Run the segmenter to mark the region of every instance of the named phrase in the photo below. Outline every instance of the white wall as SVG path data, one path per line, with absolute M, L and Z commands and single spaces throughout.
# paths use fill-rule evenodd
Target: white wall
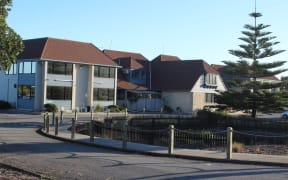
M 88 104 L 88 73 L 89 70 L 87 65 L 76 65 L 77 70 L 76 87 L 76 99 L 75 104 L 76 108 L 79 107 L 86 107 Z
M 34 108 L 37 110 L 42 110 L 43 108 L 44 100 L 44 92 L 45 76 L 44 72 L 46 68 L 45 67 L 45 62 L 41 61 L 38 61 L 37 64 L 36 68 L 35 87 L 35 101 Z M 45 96 L 45 100 L 46 98 Z M 45 95 L 46 96 L 46 93 Z
M 115 84 L 115 79 L 113 78 L 106 78 L 98 77 L 94 77 L 93 88 L 105 88 L 114 89 L 117 84 L 116 82 Z M 93 101 L 93 105 L 95 108 L 98 104 L 102 106 L 103 107 L 111 105 L 114 105 L 115 104 L 115 100 L 109 101 L 101 101 L 95 100 L 97 101 Z M 115 90 L 114 93 L 116 92 Z M 115 96 L 116 98 L 116 93 Z
M 0 72 L 0 86 L 1 84 L 0 93 L 0 100 L 3 100 L 8 102 L 13 106 L 15 107 L 16 106 L 17 98 L 17 83 L 18 85 L 17 79 L 17 75 L 5 75 L 5 73 L 4 72 Z M 16 84 L 16 88 L 15 86 Z
M 109 88 L 114 89 L 115 84 L 114 79 L 115 78 L 108 78 L 94 77 L 93 87 L 96 88 Z
M 176 108 L 179 107 L 181 108 L 182 112 L 191 113 L 192 113 L 192 93 L 190 92 L 163 92 L 162 94 L 162 98 L 164 102 L 164 105 L 166 105 L 173 109 L 175 112 L 176 110 Z

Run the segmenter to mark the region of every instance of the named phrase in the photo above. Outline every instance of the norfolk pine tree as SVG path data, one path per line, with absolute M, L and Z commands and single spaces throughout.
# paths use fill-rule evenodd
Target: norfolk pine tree
M 17 59 L 17 56 L 23 51 L 24 47 L 23 42 L 20 36 L 11 28 L 7 25 L 6 20 L 8 13 L 11 9 L 12 5 L 12 0 L 0 0 L 0 71 L 7 71 L 13 63 L 15 63 Z
M 271 32 L 263 31 L 271 25 L 257 24 L 257 18 L 262 17 L 261 13 L 256 12 L 249 14 L 254 20 L 254 25 L 247 24 L 244 26 L 245 30 L 241 32 L 245 37 L 238 38 L 245 43 L 240 45 L 239 44 L 240 50 L 229 50 L 229 53 L 239 58 L 238 62 L 226 61 L 222 61 L 226 65 L 222 71 L 223 73 L 230 76 L 232 80 L 228 83 L 235 88 L 230 88 L 225 92 L 221 92 L 216 97 L 216 102 L 219 104 L 224 104 L 237 110 L 251 110 L 251 117 L 256 117 L 257 111 L 270 111 L 282 109 L 287 103 L 288 94 L 284 91 L 272 92 L 271 89 L 280 88 L 284 83 L 278 83 L 260 82 L 259 78 L 269 77 L 274 76 L 283 72 L 287 69 L 279 69 L 286 61 L 270 61 L 263 63 L 262 61 L 285 51 L 283 50 L 273 50 L 273 46 L 278 44 L 279 42 L 273 40 L 277 37 L 271 36 Z

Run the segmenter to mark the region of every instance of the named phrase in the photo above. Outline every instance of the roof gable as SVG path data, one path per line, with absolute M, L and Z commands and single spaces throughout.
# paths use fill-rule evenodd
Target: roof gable
M 108 57 L 103 54 L 97 47 L 90 43 L 86 43 L 82 42 L 67 40 L 51 38 L 38 38 L 40 39 L 23 40 L 25 47 L 23 52 L 18 57 L 18 59 L 31 59 L 38 58 L 44 60 L 49 60 L 64 61 L 76 63 L 93 64 L 112 66 L 117 66 L 117 64 Z

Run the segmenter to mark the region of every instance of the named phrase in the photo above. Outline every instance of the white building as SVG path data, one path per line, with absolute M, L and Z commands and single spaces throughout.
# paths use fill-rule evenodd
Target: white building
M 17 63 L 12 65 L 8 72 L 0 72 L 0 83 L 2 87 L 0 89 L 0 100 L 7 101 L 18 109 L 25 109 L 42 110 L 45 103 L 54 103 L 60 108 L 71 110 L 79 108 L 89 108 L 98 104 L 102 106 L 116 105 L 117 75 L 117 71 L 118 65 L 114 62 L 91 43 L 87 43 L 51 38 L 41 38 L 39 39 L 24 40 L 25 50 L 18 57 Z
M 219 73 L 203 60 L 181 60 L 174 56 L 160 55 L 152 61 L 151 75 L 152 83 L 152 89 L 158 91 L 162 91 L 162 97 L 164 104 L 168 106 L 174 110 L 187 113 L 194 113 L 201 109 L 206 108 L 215 107 L 217 104 L 214 99 L 215 95 L 220 91 L 226 91 L 226 87 Z

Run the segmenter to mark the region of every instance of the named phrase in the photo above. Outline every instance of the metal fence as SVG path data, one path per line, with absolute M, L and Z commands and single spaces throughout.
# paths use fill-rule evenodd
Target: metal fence
M 132 142 L 154 145 L 166 146 L 169 144 L 169 140 L 170 136 L 168 127 L 164 129 L 152 130 L 142 129 L 128 125 L 124 126 L 116 126 L 112 124 L 108 125 L 109 124 L 101 124 L 99 123 L 95 125 L 95 135 L 101 137 L 105 138 L 109 138 L 119 140 L 123 140 L 123 134 L 126 133 L 126 140 Z M 204 149 L 222 147 L 222 148 L 226 146 L 226 130 L 217 132 L 188 130 L 181 130 L 175 128 L 174 139 L 174 143 L 175 147 L 179 147 L 195 149 Z
M 233 143 L 243 144 L 244 150 L 241 152 L 256 153 L 263 153 L 260 148 L 269 146 L 273 146 L 272 148 L 275 152 L 275 149 L 282 148 L 281 154 L 288 154 L 288 137 L 287 133 L 280 132 L 280 133 L 271 132 L 268 134 L 267 132 L 253 131 L 234 130 L 231 128 L 227 128 L 227 130 L 195 130 L 174 128 L 174 126 L 160 129 L 148 129 L 127 125 L 127 121 L 119 121 L 119 123 L 98 123 L 92 120 L 90 124 L 82 124 L 76 128 L 75 121 L 77 117 L 75 112 L 75 117 L 72 118 L 71 139 L 75 138 L 75 129 L 80 132 L 90 135 L 90 138 L 95 136 L 114 139 L 123 141 L 123 148 L 127 145 L 127 141 L 153 145 L 168 146 L 169 148 L 169 154 L 173 154 L 172 148 L 177 147 L 195 149 L 199 149 L 222 150 L 227 152 L 227 159 L 231 159 L 232 153 Z M 52 121 L 49 121 L 49 115 L 45 113 L 43 126 L 46 132 L 49 133 L 49 126 L 51 125 L 55 126 L 55 135 L 58 136 L 58 124 L 62 122 L 63 118 L 61 118 L 59 122 L 57 117 L 54 122 L 54 115 Z M 255 148 L 252 152 L 250 147 Z M 245 150 L 250 148 L 250 151 Z
M 175 134 L 174 138 L 175 144 L 176 147 L 193 148 L 202 149 L 222 147 L 225 147 L 227 142 L 226 137 L 226 130 L 224 131 L 215 132 L 205 131 L 196 132 L 190 131 L 185 130 L 175 129 Z

